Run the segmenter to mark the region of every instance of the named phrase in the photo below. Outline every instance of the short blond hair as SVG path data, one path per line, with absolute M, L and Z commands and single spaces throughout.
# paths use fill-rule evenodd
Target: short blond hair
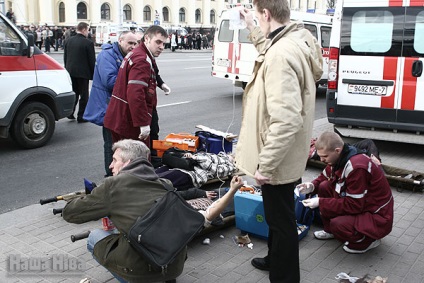
M 318 150 L 329 150 L 331 151 L 336 149 L 337 148 L 341 148 L 345 145 L 342 139 L 337 133 L 331 132 L 323 132 L 319 137 L 315 143 L 315 148 Z

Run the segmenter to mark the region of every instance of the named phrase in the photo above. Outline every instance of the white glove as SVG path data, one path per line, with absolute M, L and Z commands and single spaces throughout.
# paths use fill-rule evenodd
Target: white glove
M 314 187 L 313 183 L 309 182 L 304 182 L 306 183 L 302 183 L 296 186 L 296 190 L 297 188 L 299 192 L 301 194 L 308 194 L 314 191 Z
M 311 198 L 303 200 L 302 203 L 305 207 L 308 207 L 312 209 L 317 208 L 319 205 L 319 197 L 313 197 L 315 198 Z
M 149 126 L 140 127 L 140 133 L 139 138 L 140 140 L 144 140 L 148 138 L 150 134 L 150 126 L 148 125 Z
M 163 83 L 161 89 L 162 87 L 163 92 L 164 90 L 165 95 L 169 95 L 171 92 L 170 86 L 169 88 L 165 83 Z

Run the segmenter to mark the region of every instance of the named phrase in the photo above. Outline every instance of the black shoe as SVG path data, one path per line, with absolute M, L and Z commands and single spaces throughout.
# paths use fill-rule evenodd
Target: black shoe
M 80 123 L 84 123 L 88 122 L 88 121 L 82 118 L 77 118 L 77 122 Z
M 269 262 L 268 257 L 263 257 L 265 258 L 256 258 L 252 259 L 251 263 L 255 268 L 266 271 L 270 271 L 270 266 Z
M 75 120 L 76 119 L 74 115 L 72 114 L 66 117 L 71 120 Z

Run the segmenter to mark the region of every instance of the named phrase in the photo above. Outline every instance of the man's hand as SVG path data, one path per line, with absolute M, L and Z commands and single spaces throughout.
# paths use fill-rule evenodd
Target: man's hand
M 314 187 L 313 183 L 307 182 L 297 185 L 296 187 L 298 190 L 300 194 L 307 194 L 311 193 L 314 189 Z
M 218 195 L 217 194 L 215 191 L 214 191 L 206 191 L 206 197 L 210 200 Z
M 319 197 L 313 197 L 315 198 L 311 198 L 303 200 L 302 203 L 305 207 L 308 207 L 312 209 L 319 207 Z
M 241 18 L 245 20 L 247 27 L 250 30 L 248 31 L 252 31 L 256 26 L 254 21 L 253 12 L 245 8 L 244 9 L 240 9 L 240 14 Z
M 234 176 L 231 181 L 230 183 L 230 187 L 232 191 L 237 191 L 243 186 L 243 182 L 242 178 L 238 176 Z
M 150 134 L 150 126 L 143 126 L 145 127 L 140 127 L 140 133 L 139 138 L 140 140 L 144 140 L 148 138 Z
M 164 92 L 165 95 L 169 95 L 171 92 L 171 91 L 170 87 L 165 84 L 166 83 L 163 83 L 161 88 Z
M 271 178 L 262 175 L 259 171 L 260 170 L 256 170 L 254 177 L 255 181 L 256 179 L 257 184 L 262 186 L 263 185 L 267 183 L 269 183 L 270 179 Z

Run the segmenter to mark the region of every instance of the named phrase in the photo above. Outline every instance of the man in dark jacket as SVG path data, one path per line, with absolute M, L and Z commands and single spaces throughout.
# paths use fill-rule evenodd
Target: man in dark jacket
M 121 282 L 152 282 L 172 280 L 182 273 L 186 256 L 186 249 L 182 250 L 172 263 L 167 266 L 166 272 L 160 269 L 152 269 L 148 261 L 135 250 L 131 246 L 124 236 L 129 230 L 139 216 L 143 216 L 154 205 L 156 200 L 163 196 L 167 191 L 159 177 L 155 174 L 154 169 L 148 160 L 150 152 L 147 146 L 140 141 L 126 139 L 118 142 L 113 145 L 114 154 L 111 166 L 113 176 L 105 179 L 104 183 L 92 191 L 89 195 L 71 200 L 65 207 L 63 211 L 63 218 L 67 221 L 73 223 L 83 223 L 107 217 L 111 220 L 120 233 L 98 229 L 91 232 L 88 239 L 87 247 L 97 261 L 106 268 Z M 217 217 L 232 200 L 235 193 L 243 184 L 241 178 L 235 176 L 232 181 L 230 190 L 221 198 L 204 211 L 199 211 L 205 218 L 205 226 L 210 225 L 211 221 Z
M 64 62 L 66 70 L 68 71 L 71 77 L 73 90 L 76 94 L 76 98 L 74 108 L 74 113 L 79 98 L 79 108 L 77 118 L 78 123 L 87 122 L 83 118 L 84 113 L 88 99 L 89 93 L 89 80 L 92 80 L 95 66 L 95 50 L 93 41 L 87 38 L 89 31 L 89 25 L 84 22 L 80 22 L 77 26 L 77 35 L 65 41 L 64 50 Z M 71 119 L 76 119 L 72 113 L 68 118 Z
M 380 239 L 391 233 L 393 222 L 393 208 L 394 202 L 391 189 L 383 171 L 376 162 L 353 146 L 344 143 L 338 134 L 331 132 L 325 132 L 318 139 L 315 144 L 316 149 L 321 161 L 325 162 L 327 166 L 320 175 L 310 183 L 304 183 L 298 186 L 300 193 L 309 194 L 318 194 L 318 197 L 306 199 L 303 204 L 311 208 L 319 207 L 322 221 L 324 225 L 324 230 L 313 232 L 316 239 L 325 240 L 335 238 L 346 244 L 342 248 L 349 253 L 364 253 L 371 249 L 376 248 L 380 243 Z
M 112 176 L 112 173 L 109 167 L 112 161 L 112 137 L 110 131 L 103 126 L 103 122 L 107 107 L 111 97 L 113 88 L 115 84 L 119 69 L 124 57 L 135 48 L 137 41 L 136 35 L 130 31 L 125 31 L 120 34 L 118 41 L 111 44 L 106 43 L 102 45 L 102 50 L 97 56 L 91 92 L 84 114 L 83 119 L 93 123 L 102 127 L 104 146 L 104 159 L 106 176 Z

